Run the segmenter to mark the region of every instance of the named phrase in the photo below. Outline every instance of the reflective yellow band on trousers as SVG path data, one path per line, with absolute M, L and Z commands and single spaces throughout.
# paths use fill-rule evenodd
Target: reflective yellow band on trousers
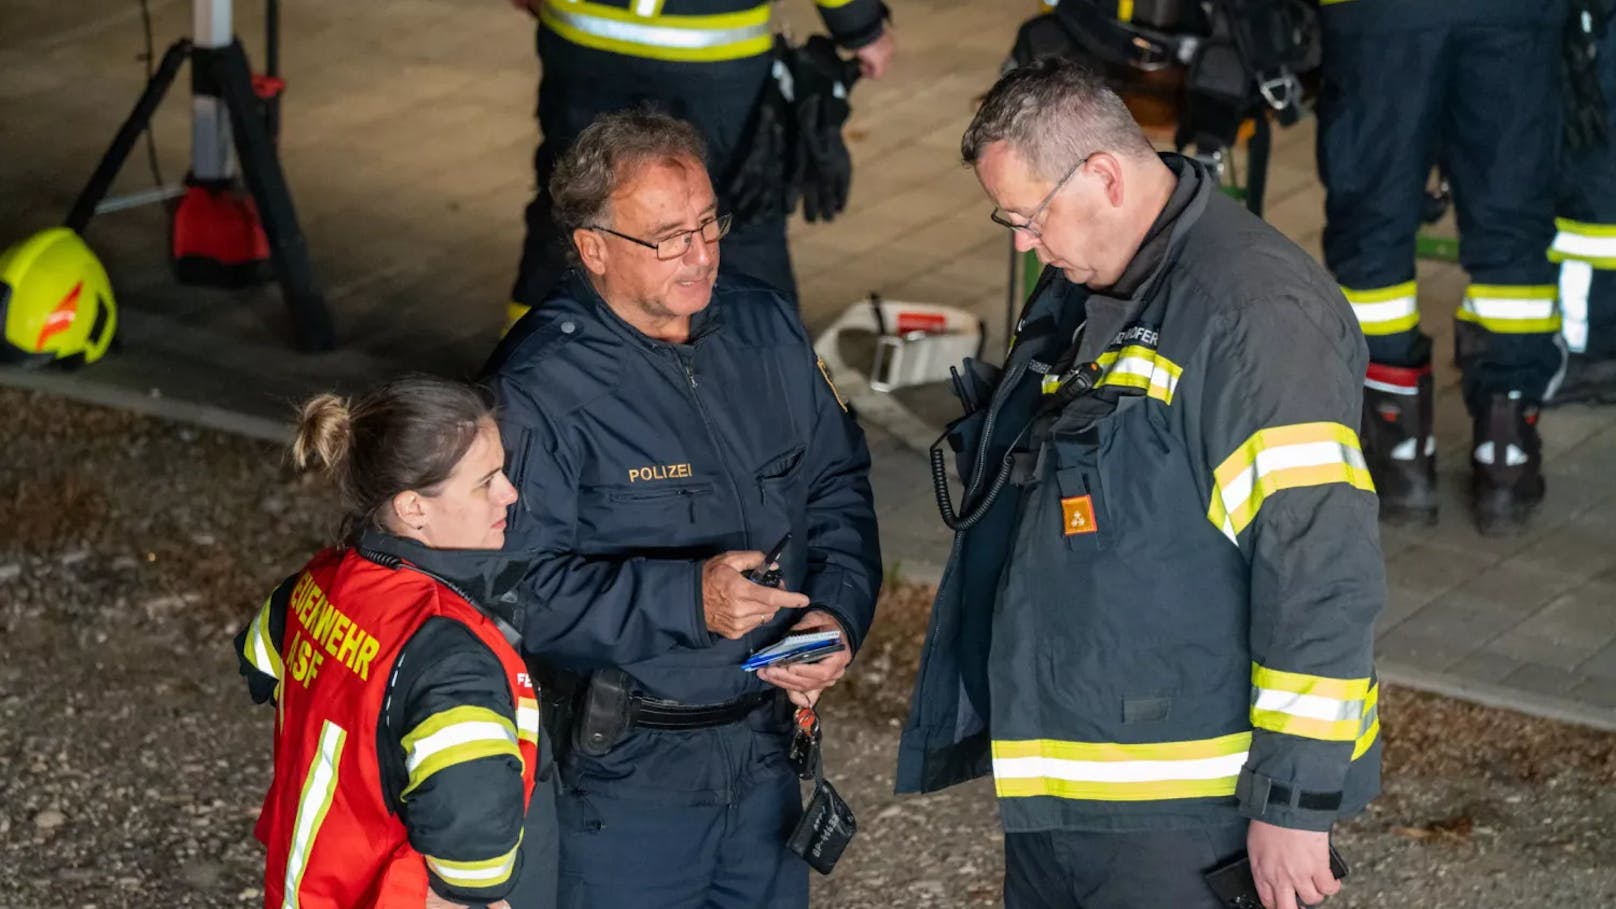
M 1492 332 L 1513 334 L 1558 332 L 1562 323 L 1556 306 L 1557 288 L 1553 285 L 1495 285 L 1473 284 L 1467 288 L 1465 299 L 1454 317 Z
M 1418 325 L 1417 286 L 1413 280 L 1398 285 L 1369 289 L 1342 288 L 1344 295 L 1350 303 L 1364 333 L 1373 336 L 1394 334 L 1410 330 Z
M 1249 731 L 1203 740 L 1146 744 L 1088 743 L 1044 739 L 994 741 L 991 747 L 997 796 L 1004 798 L 1039 796 L 1108 801 L 1132 801 L 1231 796 L 1251 743 Z
M 1214 486 L 1207 519 L 1232 541 L 1253 521 L 1267 497 L 1285 489 L 1340 483 L 1369 492 L 1375 491 L 1355 431 L 1339 423 L 1321 422 L 1273 427 L 1257 431 L 1214 470 Z
M 623 55 L 680 62 L 710 62 L 739 59 L 767 53 L 774 42 L 769 25 L 771 4 L 765 3 L 743 12 L 709 15 L 679 15 L 641 16 L 630 10 L 579 0 L 545 0 L 540 12 L 541 22 L 561 37 L 576 44 Z
M 1106 351 L 1095 361 L 1104 371 L 1095 387 L 1110 385 L 1143 389 L 1149 397 L 1170 405 L 1183 369 L 1155 350 L 1141 345 L 1127 345 L 1115 351 Z
M 1616 270 L 1616 225 L 1573 221 L 1568 219 L 1556 219 L 1557 234 L 1548 252 L 1548 257 L 1552 262 L 1583 261 L 1600 270 Z
M 1364 731 L 1363 722 L 1371 679 L 1343 679 L 1274 670 L 1253 662 L 1251 721 L 1254 728 L 1328 741 L 1356 741 Z

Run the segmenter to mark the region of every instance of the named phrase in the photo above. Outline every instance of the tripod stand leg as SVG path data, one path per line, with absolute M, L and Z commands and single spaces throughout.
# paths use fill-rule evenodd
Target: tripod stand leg
M 326 304 L 316 285 L 305 239 L 300 229 L 285 178 L 256 102 L 245 53 L 238 40 L 221 49 L 197 51 L 198 65 L 205 65 L 216 83 L 230 115 L 241 173 L 258 209 L 283 297 L 292 317 L 297 344 L 304 352 L 331 350 L 335 344 L 334 330 Z
M 128 117 L 121 126 L 110 146 L 72 207 L 66 221 L 66 226 L 81 234 L 94 215 L 97 206 L 103 199 L 142 132 L 148 127 L 152 116 L 184 63 L 191 48 L 191 42 L 183 39 L 169 47 Z

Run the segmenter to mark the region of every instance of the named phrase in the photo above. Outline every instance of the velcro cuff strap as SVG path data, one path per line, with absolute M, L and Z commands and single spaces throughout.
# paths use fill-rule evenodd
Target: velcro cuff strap
M 1240 804 L 1254 807 L 1264 813 L 1271 807 L 1298 809 L 1309 811 L 1331 812 L 1339 810 L 1343 801 L 1342 791 L 1322 792 L 1305 790 L 1277 782 L 1246 767 L 1242 769 L 1238 779 L 1235 794 Z

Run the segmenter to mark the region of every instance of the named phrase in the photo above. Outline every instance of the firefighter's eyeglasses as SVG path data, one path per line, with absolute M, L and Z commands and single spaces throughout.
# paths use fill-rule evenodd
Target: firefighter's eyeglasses
M 703 221 L 696 228 L 682 231 L 656 241 L 651 241 L 635 237 L 598 225 L 585 225 L 586 229 L 600 231 L 653 250 L 658 260 L 666 261 L 680 258 L 688 253 L 697 235 L 706 243 L 715 243 L 727 234 L 731 227 L 732 215 L 724 214 Z
M 1011 222 L 1007 213 L 995 206 L 989 217 L 997 224 L 1016 232 L 1022 233 L 1035 240 L 1041 239 L 1041 225 L 1037 224 L 1037 220 L 1044 212 L 1064 186 L 1091 157 L 1092 153 L 1078 160 L 1055 185 L 1023 223 Z

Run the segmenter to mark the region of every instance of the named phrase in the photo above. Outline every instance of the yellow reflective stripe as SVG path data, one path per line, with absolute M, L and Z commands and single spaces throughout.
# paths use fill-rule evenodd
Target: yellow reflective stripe
M 1251 711 L 1251 721 L 1254 728 L 1323 741 L 1354 741 L 1361 732 L 1360 718 L 1356 716 L 1339 720 L 1324 720 L 1311 717 L 1303 717 L 1281 710 L 1263 710 L 1253 707 Z
M 519 830 L 517 844 L 504 854 L 489 859 L 469 861 L 448 860 L 427 855 L 423 856 L 429 869 L 441 879 L 452 886 L 464 889 L 478 889 L 498 886 L 509 880 L 522 839 L 522 834 Z
M 576 0 L 546 0 L 539 14 L 544 25 L 572 43 L 623 55 L 679 62 L 710 62 L 737 59 L 764 54 L 774 46 L 769 29 L 770 4 L 766 3 L 746 11 L 705 16 L 663 15 L 652 18 L 636 15 L 633 11 Z
M 330 721 L 324 721 L 320 735 L 317 754 L 313 758 L 303 786 L 294 820 L 293 837 L 285 871 L 283 909 L 299 909 L 301 883 L 313 845 L 329 809 L 337 787 L 339 764 L 346 737 L 346 731 Z
M 1257 688 L 1330 698 L 1343 701 L 1363 701 L 1370 688 L 1370 678 L 1345 679 L 1305 674 L 1272 669 L 1253 662 L 1252 667 L 1252 685 Z
M 1126 22 L 1131 22 L 1134 14 L 1134 8 L 1135 4 L 1134 0 L 1118 0 L 1117 9 L 1117 17 L 1119 21 Z
M 270 618 L 274 595 L 272 594 L 265 601 L 250 627 L 243 644 L 243 657 L 260 672 L 273 677 L 278 681 L 284 676 L 283 664 L 270 628 Z
M 1232 541 L 1252 522 L 1267 497 L 1284 489 L 1340 483 L 1373 493 L 1374 489 L 1355 431 L 1339 423 L 1321 422 L 1267 428 L 1257 431 L 1214 470 L 1214 484 L 1207 519 Z
M 518 741 L 525 741 L 537 745 L 539 740 L 541 715 L 538 701 L 532 698 L 519 697 L 517 702 L 516 725 Z
M 1170 405 L 1183 369 L 1152 348 L 1139 345 L 1127 345 L 1118 350 L 1102 353 L 1096 362 L 1105 372 L 1097 382 L 1096 387 L 1108 385 L 1129 387 L 1144 390 L 1148 396 Z
M 1041 394 L 1047 395 L 1055 393 L 1059 388 L 1061 383 L 1061 379 L 1059 375 L 1051 373 L 1043 376 L 1040 382 L 1040 388 Z
M 855 0 L 815 0 L 816 6 L 823 9 L 837 9 L 846 6 Z
M 1412 330 L 1419 322 L 1416 282 L 1410 281 L 1398 285 L 1371 289 L 1342 288 L 1365 335 L 1380 336 Z
M 1557 217 L 1556 224 L 1558 232 L 1548 252 L 1548 259 L 1553 262 L 1582 261 L 1599 270 L 1616 270 L 1616 225 L 1574 221 Z
M 996 791 L 1000 797 L 1046 796 L 1105 801 L 1132 801 L 1225 796 L 1232 795 L 1250 744 L 1249 731 L 1203 740 L 1140 744 L 1074 742 L 1048 739 L 993 741 L 992 752 Z
M 1342 286 L 1343 293 L 1349 302 L 1355 304 L 1365 304 L 1387 302 L 1416 296 L 1418 284 L 1414 281 L 1409 281 L 1401 284 L 1371 289 L 1356 289 Z
M 403 794 L 407 796 L 438 771 L 457 764 L 492 756 L 509 756 L 521 762 L 516 731 L 512 722 L 492 710 L 483 707 L 461 706 L 434 714 L 419 724 L 405 736 L 403 740 L 409 783 Z
M 1467 289 L 1465 299 L 1454 317 L 1496 333 L 1514 334 L 1559 332 L 1562 318 L 1556 307 L 1558 288 L 1553 285 L 1498 285 L 1472 284 Z
M 1351 760 L 1357 760 L 1371 748 L 1377 738 L 1380 727 L 1378 712 L 1378 701 L 1379 687 L 1377 682 L 1368 692 L 1365 701 L 1365 709 L 1362 721 L 1361 732 L 1356 741 Z

